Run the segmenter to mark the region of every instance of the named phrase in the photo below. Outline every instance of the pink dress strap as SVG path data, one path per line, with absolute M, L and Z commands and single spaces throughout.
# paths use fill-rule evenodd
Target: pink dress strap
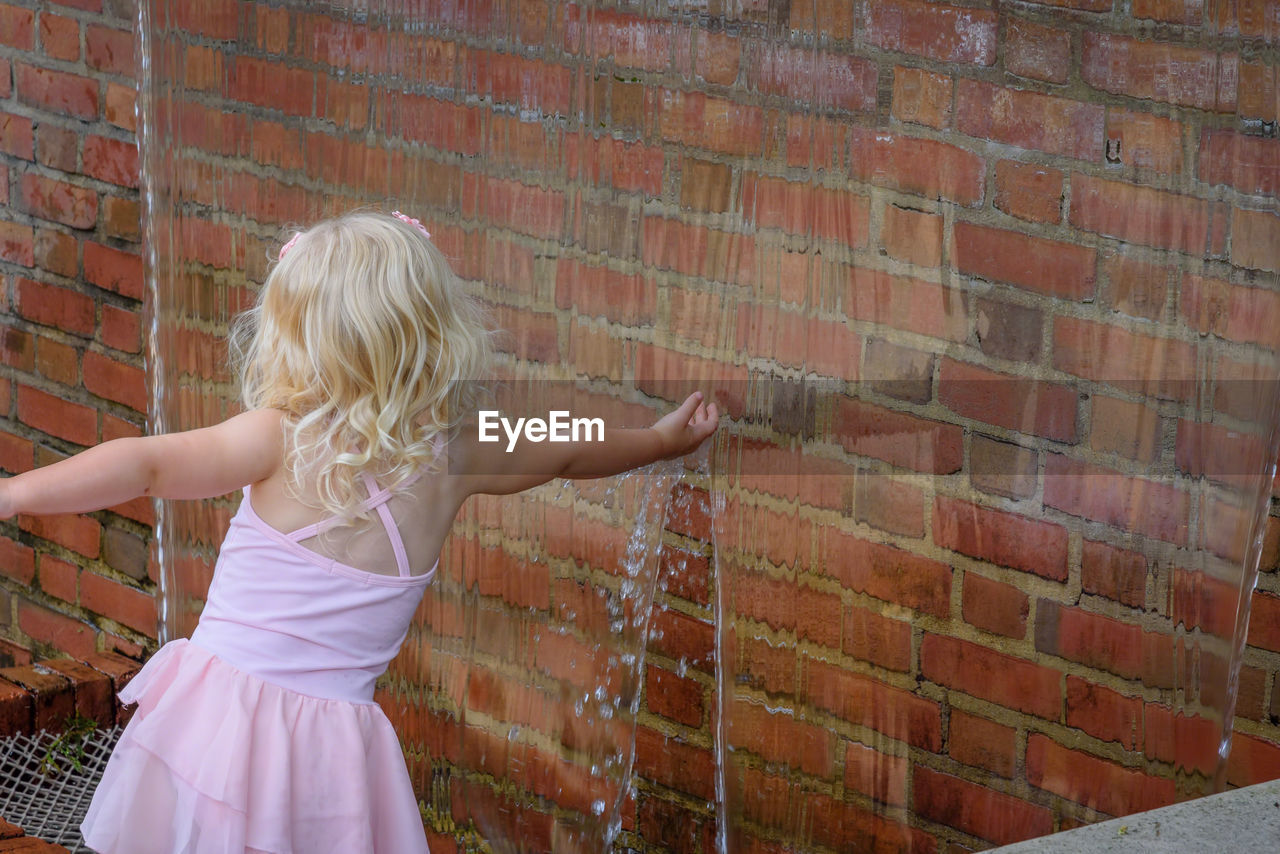
M 405 548 L 397 526 L 387 506 L 387 501 L 390 496 L 390 490 L 385 489 L 379 490 L 376 483 L 371 475 L 364 473 L 363 478 L 370 493 L 370 498 L 367 503 L 371 502 L 375 506 L 382 521 L 393 550 L 397 564 L 399 575 L 405 577 L 411 574 L 408 560 Z
M 398 558 L 404 549 L 393 522 L 388 522 L 389 513 L 385 507 L 385 503 L 391 496 L 391 490 L 387 488 L 379 488 L 370 475 L 364 472 L 363 477 L 371 496 L 361 503 L 365 509 L 378 509 Z M 295 542 L 306 540 L 340 524 L 342 520 L 334 516 L 305 526 L 284 534 L 287 538 Z M 406 479 L 404 486 L 410 485 L 424 474 L 424 470 L 421 468 Z M 405 574 L 402 564 L 401 575 Z

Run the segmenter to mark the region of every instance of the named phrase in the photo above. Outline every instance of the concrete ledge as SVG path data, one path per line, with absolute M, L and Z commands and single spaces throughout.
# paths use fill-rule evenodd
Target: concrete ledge
M 1003 854 L 1155 854 L 1184 854 L 1197 851 L 1263 852 L 1280 850 L 1280 783 L 1280 779 L 1193 800 L 991 850 Z

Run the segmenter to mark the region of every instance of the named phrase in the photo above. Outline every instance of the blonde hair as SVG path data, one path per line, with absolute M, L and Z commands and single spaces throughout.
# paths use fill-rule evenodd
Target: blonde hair
M 359 508 L 366 494 L 357 478 L 367 471 L 395 491 L 419 466 L 436 466 L 433 439 L 447 434 L 471 408 L 492 354 L 491 329 L 483 306 L 465 292 L 440 250 L 415 226 L 387 214 L 359 211 L 318 223 L 300 233 L 270 272 L 254 306 L 237 319 L 231 335 L 231 350 L 244 404 L 249 409 L 276 408 L 284 411 L 286 482 L 292 496 L 301 500 L 301 482 L 313 479 L 322 508 L 344 519 L 368 518 Z

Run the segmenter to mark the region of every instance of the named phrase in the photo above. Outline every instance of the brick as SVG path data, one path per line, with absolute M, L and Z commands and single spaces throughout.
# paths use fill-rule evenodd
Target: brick
M 20 182 L 20 193 L 24 209 L 32 215 L 79 229 L 93 228 L 97 218 L 97 195 L 91 190 L 40 175 L 29 173 L 23 175 Z
M 1059 170 L 1032 163 L 1026 163 L 1010 160 L 999 160 L 996 165 L 996 194 L 993 202 L 995 207 L 1013 216 L 1030 221 L 1056 223 L 1061 220 L 1063 189 L 1063 173 Z
M 41 335 L 37 339 L 36 362 L 37 371 L 43 376 L 57 383 L 69 386 L 77 386 L 79 377 L 79 355 L 76 349 Z
M 115 719 L 111 679 L 107 676 L 73 659 L 50 659 L 41 662 L 39 666 L 55 672 L 71 682 L 76 712 L 96 722 L 100 726 L 109 728 L 114 725 Z
M 762 108 L 696 92 L 682 92 L 663 89 L 657 94 L 658 130 L 663 139 L 688 146 L 741 156 L 763 153 L 764 115 Z
M 989 355 L 1018 362 L 1031 363 L 1038 361 L 1042 350 L 1043 312 L 1037 309 L 980 297 L 977 302 L 976 328 L 979 344 L 983 352 Z
M 1037 603 L 1036 624 L 1036 650 L 1130 679 L 1137 679 L 1148 685 L 1166 687 L 1173 684 L 1174 670 L 1174 643 L 1171 635 L 1147 631 L 1136 625 L 1074 607 L 1069 607 L 1041 598 Z
M 34 550 L 7 537 L 0 536 L 0 573 L 30 587 L 34 580 L 35 564 Z
M 785 762 L 808 774 L 823 778 L 830 778 L 834 771 L 835 738 L 833 733 L 821 726 L 805 722 L 786 710 L 777 710 L 740 698 L 726 710 L 728 717 L 728 740 L 735 750 L 745 750 L 755 753 L 769 762 Z
M 855 126 L 850 128 L 850 173 L 856 179 L 935 199 L 951 201 L 964 206 L 972 206 L 981 202 L 983 195 L 984 162 L 978 155 L 965 149 L 939 141 L 871 130 Z
M 922 537 L 924 532 L 922 492 L 916 487 L 894 480 L 887 476 L 862 472 L 855 480 L 853 488 L 853 518 L 876 528 L 910 537 Z
M 1182 124 L 1175 120 L 1144 113 L 1134 112 L 1113 106 L 1107 108 L 1106 135 L 1110 162 L 1116 162 L 1127 166 L 1151 169 L 1163 175 L 1177 175 L 1182 173 Z M 1111 154 L 1118 149 L 1118 160 Z
M 81 577 L 80 604 L 88 610 L 115 620 L 148 636 L 155 638 L 157 631 L 156 597 L 105 578 L 92 572 L 84 572 Z
M 953 231 L 955 264 L 960 271 L 992 281 L 1007 282 L 1039 294 L 1073 300 L 1086 300 L 1094 294 L 1096 283 L 1096 250 L 1076 244 L 1040 238 L 965 222 L 956 222 Z
M 6 433 L 0 433 L 0 468 L 12 474 L 18 474 L 31 469 L 34 451 L 33 445 L 29 440 Z
M 0 59 L 0 98 L 7 99 L 12 95 L 12 80 L 11 61 L 8 58 Z M 7 192 L 7 185 L 0 181 L 6 188 L 5 192 Z
M 941 262 L 943 235 L 943 222 L 941 216 L 902 208 L 888 203 L 884 208 L 884 215 L 881 237 L 882 244 L 889 255 L 909 263 L 936 268 Z
M 0 260 L 21 266 L 30 267 L 34 265 L 33 231 L 31 227 L 12 222 L 0 221 Z
M 1151 19 L 1175 23 L 1194 25 L 1201 25 L 1204 5 L 1203 0 L 1134 0 L 1132 10 L 1134 18 Z
M 1124 457 L 1146 463 L 1153 462 L 1161 449 L 1161 422 L 1157 411 L 1143 404 L 1102 395 L 1094 395 L 1091 399 L 1092 411 L 1090 419 L 1089 440 L 1091 448 L 1100 452 L 1117 454 Z
M 892 115 L 902 121 L 926 125 L 940 130 L 949 126 L 951 118 L 953 82 L 950 76 L 921 69 L 902 66 L 893 66 L 893 86 L 891 106 Z
M 1058 720 L 1062 703 L 1061 676 L 1057 671 L 973 643 L 926 632 L 921 645 L 920 657 L 921 675 L 932 682 L 1020 711 L 1054 721 Z
M 888 736 L 936 753 L 941 747 L 941 711 L 938 703 L 916 695 L 909 691 L 893 687 L 868 676 L 852 672 L 824 662 L 805 657 L 809 677 L 804 684 L 805 699 L 816 707 L 826 710 L 853 724 L 867 727 Z
M 746 46 L 743 59 L 748 85 L 763 95 L 781 96 L 791 103 L 809 103 L 820 109 L 827 110 L 832 108 L 856 112 L 874 112 L 876 101 L 877 70 L 875 64 L 865 58 L 790 46 L 784 43 L 751 40 Z
M 120 309 L 113 306 L 104 304 L 102 308 L 101 339 L 106 346 L 129 353 L 139 353 L 141 346 L 141 321 L 137 312 Z
M 1030 497 L 1036 490 L 1038 464 L 1036 451 L 974 433 L 971 439 L 970 456 L 970 479 L 975 487 L 983 491 L 1017 499 Z
M 88 135 L 84 141 L 83 160 L 84 174 L 112 183 L 136 189 L 139 181 L 138 164 L 138 149 L 136 143 L 129 141 L 123 141 L 95 135 Z
M 1219 749 L 1223 734 L 1221 725 L 1217 721 L 1201 716 L 1175 712 L 1171 708 L 1148 702 L 1145 708 L 1145 751 L 1148 756 L 1172 763 L 1178 768 L 1210 776 L 1220 767 Z
M 0 732 L 7 736 L 22 734 L 33 734 L 35 730 L 33 724 L 33 699 L 27 691 L 7 681 L 0 681 Z
M 814 371 L 822 375 L 846 379 L 856 378 L 859 374 L 859 353 L 862 340 L 846 323 L 818 318 L 806 318 L 797 313 L 779 310 L 771 306 L 740 304 L 737 311 L 736 340 L 738 348 L 753 356 L 768 353 L 779 363 Z
M 91 121 L 98 117 L 99 107 L 99 84 L 92 79 L 70 73 L 35 67 L 19 61 L 15 66 L 15 75 L 19 100 L 25 104 L 54 113 Z
M 34 322 L 64 331 L 86 336 L 92 334 L 96 321 L 95 305 L 92 299 L 75 291 L 25 278 L 19 278 L 16 283 L 15 294 L 15 307 L 20 315 Z
M 77 584 L 79 568 L 73 564 L 58 559 L 44 553 L 40 558 L 39 566 L 40 588 L 53 597 L 74 605 L 78 600 Z
M 61 731 L 75 709 L 73 691 L 69 680 L 55 673 L 42 672 L 34 666 L 26 666 L 0 669 L 0 677 L 28 691 L 33 700 L 33 726 L 37 730 Z
M 913 771 L 913 804 L 917 814 L 997 844 L 1008 844 L 1052 833 L 1054 828 L 1054 814 L 1048 809 L 970 782 L 917 765 Z
M 27 372 L 34 371 L 34 336 L 30 333 L 19 330 L 11 326 L 5 325 L 0 327 L 0 344 L 3 350 L 3 360 L 5 364 Z
M 7 113 L 0 113 L 0 151 L 21 159 L 34 160 L 34 134 L 32 121 L 28 118 Z M 8 181 L 2 182 L 7 186 Z
M 888 0 L 868 5 L 865 15 L 866 38 L 873 44 L 887 50 L 911 53 L 944 62 L 962 62 L 991 66 L 996 60 L 997 26 L 995 13 L 984 10 L 911 0 Z
M 955 127 L 962 133 L 1019 147 L 1094 162 L 1102 160 L 1105 107 L 1051 95 L 997 86 L 969 79 L 957 81 Z
M 861 379 L 869 387 L 878 393 L 892 397 L 917 403 L 927 403 L 933 395 L 934 356 L 930 353 L 896 345 L 881 338 L 873 338 L 867 342 L 865 357 L 862 364 Z
M 1171 278 L 1177 273 L 1176 268 L 1162 264 L 1153 263 L 1116 253 L 1104 256 L 1101 266 L 1108 304 L 1115 310 L 1123 314 L 1155 320 L 1159 320 L 1163 315 Z
M 703 720 L 703 687 L 696 681 L 679 676 L 672 672 L 651 664 L 646 667 L 645 679 L 646 704 L 650 711 L 689 726 L 700 727 Z
M 1173 779 L 1160 779 L 1057 744 L 1045 735 L 1034 733 L 1028 737 L 1026 762 L 1028 782 L 1037 787 L 1093 808 L 1107 815 L 1120 816 L 1172 804 L 1177 794 Z
M 135 48 L 133 33 L 128 30 L 115 29 L 95 24 L 89 24 L 85 31 L 86 62 L 90 67 L 103 72 L 131 77 L 135 74 L 134 53 Z
M 47 56 L 57 59 L 74 62 L 80 58 L 80 39 L 79 24 L 75 19 L 46 12 L 40 16 L 38 27 L 42 53 Z
M 966 572 L 963 583 L 962 600 L 962 614 L 965 621 L 978 628 L 1009 637 L 1020 639 L 1026 637 L 1026 624 L 1029 611 L 1029 598 L 1017 588 L 983 577 L 971 572 Z
M 852 453 L 876 458 L 904 468 L 937 474 L 947 474 L 959 471 L 962 459 L 962 431 L 960 427 L 941 423 L 894 411 L 853 399 L 838 400 L 833 435 L 843 447 Z
M 688 275 L 704 277 L 720 276 L 743 283 L 754 283 L 756 272 L 756 261 L 753 243 L 742 235 L 710 228 L 689 225 L 668 219 L 650 216 L 644 218 L 642 225 L 642 261 L 646 264 Z
M 694 30 L 697 39 L 695 47 L 694 68 L 696 75 L 708 83 L 728 86 L 734 84 L 738 77 L 741 61 L 740 39 L 730 34 L 698 30 Z
M 262 60 L 238 55 L 230 65 L 227 87 L 227 94 L 231 99 L 268 108 L 281 110 L 286 114 L 296 116 L 308 116 L 312 115 L 315 86 L 315 74 L 303 68 L 289 67 L 278 61 Z
M 44 643 L 78 658 L 93 653 L 96 643 L 94 630 L 91 626 L 23 599 L 19 599 L 17 605 L 18 627 L 37 643 Z
M 1053 362 L 1055 368 L 1080 377 L 1108 384 L 1129 392 L 1173 400 L 1188 400 L 1194 391 L 1197 374 L 1194 350 L 1188 343 L 1134 333 L 1117 326 L 1063 317 L 1055 319 L 1053 338 Z
M 1072 173 L 1072 198 L 1069 215 L 1070 223 L 1080 228 L 1140 244 L 1196 254 L 1215 252 L 1209 228 L 1211 214 L 1210 203 L 1200 199 L 1121 182 L 1098 179 L 1079 173 Z
M 79 269 L 78 243 L 75 238 L 68 234 L 48 228 L 36 229 L 34 246 L 35 262 L 42 269 L 70 278 L 77 277 Z
M 1140 697 L 1127 697 L 1113 690 L 1070 674 L 1067 679 L 1066 720 L 1068 726 L 1075 727 L 1103 741 L 1118 743 L 1127 750 L 1137 750 L 1142 748 L 1144 737 L 1144 703 Z
M 20 516 L 18 520 L 19 528 L 38 537 L 47 539 L 91 559 L 99 556 L 101 526 L 97 521 L 89 517 L 66 514 L 53 516 Z
M 1247 62 L 1240 63 L 1239 75 L 1238 114 L 1243 117 L 1260 119 L 1264 121 L 1276 121 L 1280 90 L 1277 86 L 1276 66 L 1270 64 Z
M 41 125 L 38 130 L 36 155 L 38 162 L 56 170 L 73 173 L 78 171 L 78 155 L 79 135 L 73 130 L 52 125 Z
M 822 573 L 838 580 L 843 587 L 882 600 L 898 604 L 941 617 L 949 617 L 952 570 L 946 564 L 884 544 L 870 542 L 830 529 L 820 529 L 820 554 L 826 555 L 826 565 L 822 567 Z
M 1071 39 L 1068 31 L 1019 18 L 1010 17 L 1006 27 L 1004 57 L 1006 70 L 1012 74 L 1057 83 L 1067 82 L 1071 61 Z
M 1044 503 L 1070 514 L 1110 524 L 1122 530 L 1130 530 L 1176 544 L 1186 544 L 1190 503 L 1188 495 L 1167 484 L 1122 474 L 1113 470 L 1072 460 L 1057 454 L 1049 454 L 1045 468 Z
M 1016 731 L 1012 728 L 969 714 L 958 709 L 952 709 L 949 718 L 948 753 L 953 759 L 964 764 L 983 768 L 1003 777 L 1009 778 L 1014 776 L 1017 759 Z
M 30 9 L 26 9 L 7 4 L 0 4 L 0 44 L 26 51 L 33 51 L 35 42 L 35 19 L 34 12 Z
M 1280 189 L 1280 141 L 1241 134 L 1229 131 L 1212 131 L 1207 129 L 1202 131 L 1199 152 L 1198 171 L 1202 180 L 1212 184 L 1226 184 L 1249 194 L 1275 195 Z
M 100 287 L 134 299 L 141 299 L 143 292 L 143 269 L 141 257 L 137 254 L 120 250 L 91 241 L 84 241 L 84 274 L 86 280 Z
M 934 500 L 933 515 L 934 540 L 940 546 L 1001 565 L 1032 573 L 1052 580 L 1063 581 L 1067 578 L 1066 554 L 1068 533 L 1061 525 L 1025 518 L 1009 513 L 938 495 Z
M 1232 212 L 1231 226 L 1232 232 L 1231 263 L 1236 266 L 1275 272 L 1280 272 L 1280 216 L 1264 211 L 1250 211 L 1235 208 Z
M 103 109 L 103 117 L 109 123 L 115 126 L 134 133 L 137 127 L 136 100 L 136 89 L 113 82 L 107 82 L 105 98 Z
M 81 405 L 69 402 L 27 386 L 19 384 L 17 396 L 18 415 L 22 422 L 35 429 L 80 445 L 86 446 L 95 444 L 97 437 L 97 411 Z
M 636 771 L 649 780 L 709 801 L 714 797 L 714 764 L 710 750 L 687 744 L 675 738 L 668 738 L 645 726 L 637 726 L 635 738 L 635 761 Z
M 1234 55 L 1222 55 L 1216 51 L 1168 43 L 1142 40 L 1116 34 L 1086 30 L 1083 35 L 1080 76 L 1091 86 L 1110 92 L 1206 110 L 1234 111 L 1236 96 Z
M 147 390 L 145 373 L 139 368 L 91 351 L 85 353 L 83 360 L 84 383 L 87 390 L 98 396 L 121 403 L 140 412 L 145 412 L 147 408 Z
M 1076 415 L 1079 393 L 1070 387 L 1003 374 L 943 357 L 941 365 L 938 392 L 938 401 L 959 415 L 1014 430 L 1073 444 L 1077 439 Z
M 854 10 L 850 5 L 840 0 L 819 0 L 813 4 L 797 3 L 790 8 L 790 28 L 810 32 L 816 35 L 826 35 L 834 39 L 846 39 L 852 34 Z
M 844 769 L 844 784 L 846 789 L 859 792 L 879 802 L 892 806 L 905 806 L 906 801 L 909 760 L 903 757 L 893 756 L 854 742 L 850 742 L 845 746 Z
M 843 295 L 842 308 L 845 314 L 852 319 L 888 326 L 894 329 L 957 342 L 965 340 L 968 335 L 968 318 L 962 293 L 958 290 L 911 277 L 894 275 L 861 267 L 839 270 L 835 275 L 844 276 L 848 286 Z
M 760 228 L 780 228 L 792 234 L 837 240 L 854 248 L 868 244 L 870 205 L 868 197 L 848 192 L 750 173 L 742 176 L 741 203 L 744 214 L 753 217 Z
M 1236 731 L 1231 734 L 1231 749 L 1227 764 L 1227 780 L 1231 786 L 1246 786 L 1274 779 L 1280 774 L 1280 747 L 1268 740 Z
M 905 672 L 911 668 L 911 623 L 884 617 L 870 610 L 854 607 L 845 610 L 842 651 L 848 656 L 893 670 Z
M 686 157 L 682 161 L 680 184 L 681 188 L 680 200 L 682 207 L 700 211 L 723 212 L 728 209 L 731 191 L 733 185 L 731 168 L 726 164 Z
M 1252 601 L 1247 640 L 1248 646 L 1280 652 L 1280 596 L 1256 590 L 1252 593 Z

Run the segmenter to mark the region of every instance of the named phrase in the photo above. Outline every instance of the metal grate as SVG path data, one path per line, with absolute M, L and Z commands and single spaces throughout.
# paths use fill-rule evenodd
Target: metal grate
M 28 836 L 63 845 L 72 852 L 89 852 L 83 841 L 79 828 L 112 749 L 122 731 L 122 727 L 95 730 L 85 741 L 78 771 L 67 758 L 59 757 L 59 770 L 46 774 L 41 767 L 59 735 L 42 731 L 33 736 L 19 735 L 0 739 L 0 817 L 23 828 Z

